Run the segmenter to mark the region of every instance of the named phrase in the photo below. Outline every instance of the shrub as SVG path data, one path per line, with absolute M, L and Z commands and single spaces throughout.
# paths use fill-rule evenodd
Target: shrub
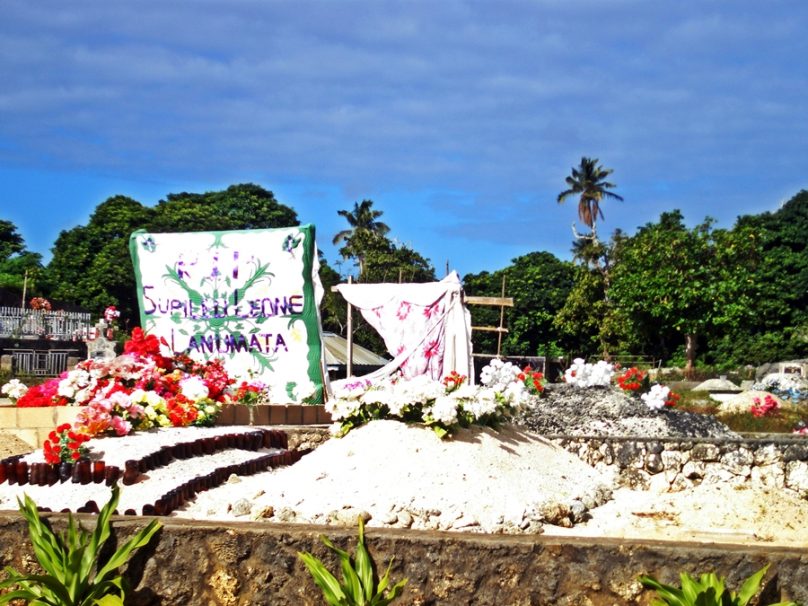
M 92 532 L 85 530 L 69 513 L 67 530 L 59 535 L 55 534 L 42 519 L 33 500 L 25 494 L 23 502 L 18 499 L 20 510 L 27 522 L 34 553 L 45 574 L 41 575 L 24 575 L 10 567 L 6 568 L 8 578 L 0 583 L 0 589 L 17 585 L 17 589 L 0 596 L 0 605 L 17 599 L 36 604 L 51 606 L 123 606 L 125 594 L 124 580 L 117 570 L 128 561 L 133 551 L 147 544 L 161 525 L 155 519 L 101 563 L 100 554 L 111 533 L 111 517 L 117 505 L 119 497 L 119 488 L 114 484 L 110 500 L 98 514 L 95 528 Z
M 656 590 L 657 598 L 652 602 L 652 606 L 746 606 L 759 590 L 762 579 L 769 567 L 768 565 L 752 575 L 744 581 L 738 593 L 727 590 L 725 586 L 725 578 L 719 578 L 713 573 L 702 574 L 697 580 L 685 573 L 680 574 L 681 588 L 661 583 L 651 576 L 640 576 L 639 581 L 643 586 Z M 796 606 L 795 602 L 780 602 L 768 606 Z
M 320 588 L 327 603 L 332 606 L 386 606 L 397 598 L 408 580 L 401 580 L 388 590 L 390 570 L 392 565 L 391 560 L 383 577 L 377 581 L 373 562 L 364 542 L 364 520 L 359 516 L 359 527 L 356 554 L 353 558 L 345 551 L 338 548 L 325 536 L 321 535 L 320 539 L 328 548 L 339 556 L 343 575 L 341 583 L 329 572 L 322 562 L 306 551 L 298 554 L 312 576 L 314 581 Z

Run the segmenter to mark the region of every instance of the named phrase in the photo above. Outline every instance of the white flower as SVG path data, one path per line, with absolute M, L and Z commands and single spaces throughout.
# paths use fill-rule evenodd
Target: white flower
M 292 397 L 295 402 L 300 402 L 314 395 L 316 388 L 315 384 L 310 380 L 305 381 L 305 382 L 295 385 L 292 391 Z
M 457 422 L 457 400 L 449 395 L 444 395 L 437 398 L 431 406 L 425 408 L 425 412 L 435 421 L 445 425 L 451 425 Z
M 58 395 L 73 400 L 78 399 L 76 395 L 91 384 L 91 378 L 90 373 L 85 370 L 80 368 L 76 368 L 68 372 L 64 378 L 60 380 L 57 391 Z
M 670 387 L 654 384 L 651 388 L 649 392 L 641 395 L 641 398 L 650 409 L 656 410 L 663 409 L 670 393 Z
M 14 402 L 20 399 L 28 390 L 27 386 L 18 379 L 11 379 L 8 383 L 4 384 L 0 390 L 2 393 L 6 395 Z
M 202 378 L 197 376 L 191 376 L 179 381 L 180 389 L 183 396 L 194 402 L 208 397 L 209 391 Z
M 499 403 L 496 396 L 496 392 L 492 389 L 488 388 L 483 388 L 478 390 L 474 398 L 464 402 L 463 406 L 466 411 L 472 414 L 475 420 L 485 415 L 489 415 L 495 413 L 499 407 Z
M 510 362 L 504 362 L 500 359 L 494 358 L 487 366 L 482 369 L 480 377 L 480 382 L 484 385 L 492 388 L 498 391 L 502 391 L 506 389 L 508 385 L 517 380 L 518 376 L 521 372 L 520 368 Z
M 325 405 L 325 409 L 331 416 L 334 421 L 342 420 L 349 417 L 355 413 L 362 405 L 357 400 L 335 399 L 329 399 Z
M 602 386 L 610 386 L 614 373 L 614 369 L 613 365 L 601 360 L 594 364 L 589 364 L 580 358 L 576 358 L 573 363 L 565 372 L 565 378 L 566 382 L 579 388 Z

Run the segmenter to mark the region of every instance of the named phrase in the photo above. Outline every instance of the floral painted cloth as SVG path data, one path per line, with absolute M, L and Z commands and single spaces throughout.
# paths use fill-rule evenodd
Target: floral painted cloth
M 441 281 L 432 283 L 382 284 L 342 284 L 335 287 L 351 305 L 358 308 L 367 322 L 377 330 L 382 337 L 389 353 L 396 358 L 379 372 L 381 377 L 400 369 L 404 377 L 409 378 L 422 375 L 438 380 L 453 370 L 468 377 L 472 376 L 470 316 L 462 302 L 462 289 L 458 275 L 454 272 Z

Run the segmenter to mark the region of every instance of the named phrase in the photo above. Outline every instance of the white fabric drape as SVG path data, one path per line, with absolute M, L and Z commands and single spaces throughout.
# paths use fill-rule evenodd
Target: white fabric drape
M 438 381 L 453 370 L 468 377 L 473 384 L 473 367 L 471 351 L 471 326 L 470 315 L 463 302 L 463 293 L 458 274 L 453 272 L 440 282 L 395 284 L 340 284 L 336 288 L 351 305 L 359 309 L 366 321 L 377 330 L 384 340 L 389 353 L 394 356 L 394 360 L 381 369 L 363 378 L 372 379 L 387 376 L 400 369 L 403 375 L 408 378 L 425 374 Z

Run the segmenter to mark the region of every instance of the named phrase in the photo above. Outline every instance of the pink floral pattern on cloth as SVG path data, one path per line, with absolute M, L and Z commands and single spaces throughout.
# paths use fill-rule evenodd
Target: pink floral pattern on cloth
M 367 320 L 381 335 L 389 352 L 394 355 L 399 355 L 412 347 L 413 339 L 425 334 L 428 335 L 424 342 L 415 347 L 414 351 L 401 363 L 402 374 L 407 378 L 428 374 L 432 379 L 440 380 L 443 375 L 443 357 L 445 342 L 443 324 L 445 320 L 443 316 L 444 305 L 442 300 L 426 306 L 402 300 L 392 300 L 384 305 L 374 309 L 372 315 Z
M 426 374 L 436 380 L 441 380 L 445 373 L 455 368 L 444 369 L 447 340 L 447 326 L 452 315 L 449 308 L 459 296 L 459 280 L 452 276 L 452 281 L 427 284 L 386 284 L 350 285 L 338 287 L 346 300 L 359 309 L 366 320 L 382 337 L 389 353 L 397 358 L 410 353 L 398 365 L 404 377 L 409 378 Z M 471 332 L 464 325 L 462 332 Z M 463 341 L 469 340 L 467 335 L 463 335 Z M 460 313 L 462 319 L 463 313 L 461 305 Z

